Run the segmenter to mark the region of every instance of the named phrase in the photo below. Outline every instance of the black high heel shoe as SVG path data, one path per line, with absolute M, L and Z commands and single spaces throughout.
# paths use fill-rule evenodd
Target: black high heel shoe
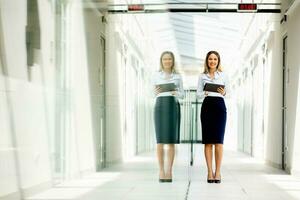
M 166 178 L 165 181 L 166 182 L 170 182 L 168 183 L 172 182 L 172 175 L 170 175 L 170 178 Z
M 163 179 L 159 178 L 159 182 L 161 183 L 166 182 L 165 179 Z
M 220 184 L 221 182 L 221 177 L 220 175 L 220 179 L 215 179 L 214 181 L 215 183 Z
M 161 175 L 163 176 L 159 175 L 159 183 L 161 183 L 165 182 L 166 179 L 164 178 L 160 178 L 163 177 L 166 175 Z
M 170 182 L 168 183 L 172 182 L 172 178 L 170 179 L 165 179 L 164 182 Z
M 214 183 L 216 181 L 213 179 L 209 179 L 207 175 L 207 183 Z

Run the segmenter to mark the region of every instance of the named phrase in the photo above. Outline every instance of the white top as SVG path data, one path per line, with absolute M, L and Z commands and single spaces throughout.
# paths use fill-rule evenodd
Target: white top
M 165 71 L 158 71 L 160 72 L 156 72 L 153 77 L 153 83 L 154 87 L 159 84 L 174 83 L 177 87 L 176 94 L 174 95 L 170 92 L 164 92 L 160 93 L 155 97 L 166 96 L 175 96 L 175 97 L 183 99 L 184 97 L 183 83 L 181 75 L 176 73 L 172 73 L 169 77 L 165 75 L 169 75 L 164 72 Z
M 223 72 L 216 71 L 214 74 L 214 78 L 212 80 L 208 73 L 207 74 L 201 73 L 199 77 L 197 89 L 197 98 L 203 98 L 207 96 L 220 97 L 224 98 L 225 97 L 221 94 L 217 92 L 206 92 L 209 94 L 205 95 L 205 91 L 203 91 L 204 86 L 206 83 L 210 83 L 219 84 L 225 85 L 225 92 L 226 92 L 225 96 L 227 97 L 230 93 L 230 87 L 229 83 L 228 76 Z

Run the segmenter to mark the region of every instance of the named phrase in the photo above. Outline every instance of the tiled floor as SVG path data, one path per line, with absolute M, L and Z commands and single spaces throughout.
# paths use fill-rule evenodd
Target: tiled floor
M 222 184 L 206 184 L 206 175 L 205 164 L 202 152 L 203 146 L 197 145 L 196 150 L 194 166 L 189 167 L 190 153 L 188 145 L 180 145 L 177 150 L 176 161 L 175 160 L 173 183 L 159 183 L 155 153 L 151 153 L 138 156 L 127 162 L 121 165 L 110 167 L 102 172 L 89 175 L 80 180 L 69 181 L 50 190 L 27 199 L 29 200 L 56 199 L 65 200 L 69 199 L 84 200 L 187 200 L 200 200 L 198 199 L 209 200 L 219 199 L 226 200 L 291 200 L 300 199 L 300 180 L 292 176 L 285 174 L 283 171 L 269 167 L 258 161 L 246 155 L 231 151 L 225 151 L 224 156 L 222 172 Z

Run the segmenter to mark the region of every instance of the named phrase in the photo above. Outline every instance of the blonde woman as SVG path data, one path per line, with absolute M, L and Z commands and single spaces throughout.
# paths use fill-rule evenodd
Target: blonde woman
M 223 153 L 223 145 L 225 129 L 226 124 L 227 116 L 226 106 L 224 101 L 224 97 L 228 95 L 229 90 L 229 86 L 228 79 L 225 73 L 221 69 L 220 65 L 221 61 L 219 53 L 215 51 L 211 51 L 207 53 L 204 65 L 204 71 L 199 77 L 197 92 L 197 98 L 204 98 L 201 109 L 202 140 L 202 143 L 205 145 L 204 150 L 206 161 L 208 174 L 207 175 L 207 183 L 221 183 L 221 165 Z M 206 83 L 210 83 L 224 85 L 226 86 L 224 88 L 220 87 L 217 90 L 217 92 L 212 92 L 204 91 L 203 89 Z M 213 147 L 214 145 L 215 163 L 215 172 L 212 167 L 213 154 Z
M 161 54 L 160 61 L 160 69 L 154 76 L 154 89 L 156 97 L 154 112 L 154 117 L 155 127 L 157 146 L 157 157 L 159 165 L 159 182 L 172 182 L 172 171 L 175 154 L 175 144 L 179 144 L 180 118 L 180 106 L 177 98 L 183 98 L 184 96 L 182 78 L 180 74 L 176 73 L 175 66 L 175 58 L 173 53 L 169 51 L 166 51 Z M 169 83 L 174 83 L 176 87 L 173 91 L 164 91 L 157 85 L 166 84 Z M 164 151 L 164 145 L 168 145 L 167 160 L 167 165 L 165 168 L 164 162 L 165 158 Z

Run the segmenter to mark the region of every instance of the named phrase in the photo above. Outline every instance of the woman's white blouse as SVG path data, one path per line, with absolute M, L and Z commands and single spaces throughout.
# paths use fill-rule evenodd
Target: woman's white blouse
M 208 74 L 201 73 L 199 77 L 197 91 L 197 97 L 199 98 L 203 98 L 206 96 L 220 97 L 224 98 L 225 97 L 221 94 L 216 92 L 206 92 L 209 94 L 205 95 L 205 91 L 203 91 L 204 86 L 206 83 L 210 83 L 219 84 L 225 85 L 225 92 L 226 92 L 225 96 L 227 97 L 230 93 L 230 88 L 229 81 L 227 76 L 224 72 L 220 72 L 219 71 L 215 72 L 213 80 Z
M 173 83 L 177 86 L 176 95 L 174 95 L 170 92 L 164 92 L 160 93 L 155 97 L 166 96 L 174 96 L 178 98 L 184 98 L 183 82 L 182 79 L 181 75 L 176 73 L 172 73 L 167 79 L 166 75 L 167 75 L 165 72 L 161 71 L 154 73 L 153 82 L 154 88 L 155 90 L 155 86 L 159 84 Z

